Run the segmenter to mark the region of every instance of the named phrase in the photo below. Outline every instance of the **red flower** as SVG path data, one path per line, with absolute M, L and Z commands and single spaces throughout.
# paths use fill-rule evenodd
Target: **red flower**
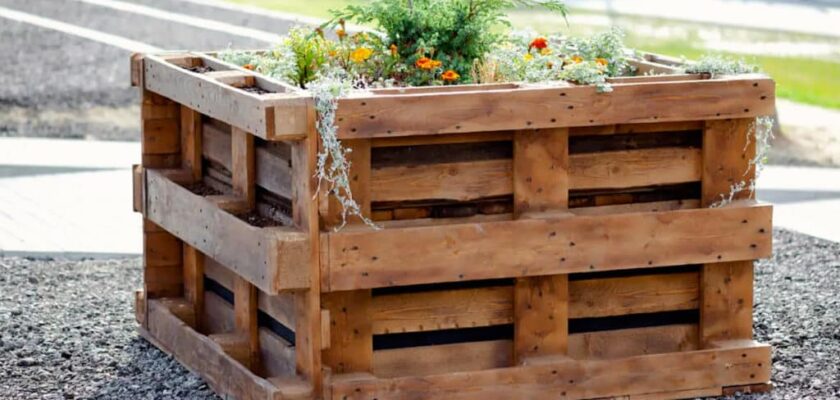
M 548 47 L 548 42 L 546 38 L 542 37 L 537 37 L 530 43 L 529 50 L 532 49 L 536 49 L 540 50 L 544 49 Z

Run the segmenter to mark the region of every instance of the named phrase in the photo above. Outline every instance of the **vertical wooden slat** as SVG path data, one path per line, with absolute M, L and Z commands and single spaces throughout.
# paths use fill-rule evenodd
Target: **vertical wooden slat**
M 184 290 L 184 298 L 192 305 L 196 324 L 192 327 L 200 332 L 204 331 L 203 321 L 204 309 L 204 255 L 194 248 L 185 243 L 183 245 L 183 268 Z
M 705 264 L 700 275 L 701 292 L 699 334 L 700 346 L 708 347 L 712 341 L 731 339 L 752 339 L 753 279 L 753 261 Z M 755 155 L 754 119 L 706 121 L 703 137 L 703 168 L 701 204 L 705 207 L 709 206 L 729 197 L 731 187 L 743 181 L 748 185 L 755 176 L 755 169 L 749 164 Z M 749 199 L 752 194 L 748 189 L 734 194 L 733 200 Z
M 330 322 L 330 337 L 321 338 L 325 341 L 329 339 L 329 347 L 323 351 L 323 364 L 331 368 L 332 373 L 372 372 L 373 347 L 372 343 L 371 290 L 360 290 L 359 291 L 328 293 L 322 297 L 322 307 L 329 310 Z M 362 214 L 369 218 L 371 214 L 370 191 L 371 159 L 371 140 L 346 140 L 341 143 L 350 150 L 347 156 L 351 165 L 349 173 L 350 188 L 354 199 L 360 207 Z M 331 230 L 342 224 L 342 207 L 335 197 L 323 191 L 321 195 L 327 198 L 321 203 L 327 205 L 327 209 L 321 211 L 325 230 Z M 358 216 L 348 216 L 346 223 L 350 225 L 364 224 Z
M 249 352 L 248 363 L 247 367 L 253 371 L 257 371 L 260 364 L 259 359 L 260 355 L 258 323 L 258 314 L 257 291 L 256 287 L 246 280 L 238 276 L 234 277 L 234 299 L 235 321 L 236 333 L 247 338 Z
M 515 133 L 513 159 L 514 215 L 518 218 L 527 217 L 527 214 L 568 209 L 568 129 L 539 131 L 524 131 Z M 530 356 L 567 354 L 568 348 L 568 305 L 569 299 L 567 275 L 517 278 L 514 289 L 514 363 L 521 363 Z
M 202 129 L 201 114 L 193 110 L 186 106 L 181 105 L 180 116 L 181 146 L 181 155 L 182 167 L 192 172 L 192 176 L 195 181 L 200 180 L 202 175 Z
M 302 290 L 295 293 L 295 300 L 297 316 L 295 333 L 296 337 L 295 355 L 297 372 L 311 381 L 315 392 L 320 392 L 322 383 L 321 364 L 321 334 L 320 267 L 319 262 L 320 248 L 317 183 L 314 178 L 316 158 L 318 149 L 318 137 L 315 127 L 315 113 L 311 106 L 308 112 L 309 135 L 307 139 L 291 144 L 293 177 L 292 182 L 292 202 L 293 220 L 296 226 L 309 233 L 311 254 L 309 265 L 300 267 L 309 268 L 310 290 Z
M 247 203 L 249 208 L 255 207 L 255 169 L 254 138 L 251 134 L 233 126 L 231 135 L 232 169 L 232 184 L 234 194 L 238 196 Z
M 373 342 L 371 312 L 371 294 L 369 290 L 362 290 L 358 291 L 352 291 L 328 293 L 323 296 L 323 307 L 329 311 L 330 321 L 330 327 L 329 348 L 323 351 L 323 362 L 325 366 L 330 366 L 332 373 L 372 372 L 373 356 Z

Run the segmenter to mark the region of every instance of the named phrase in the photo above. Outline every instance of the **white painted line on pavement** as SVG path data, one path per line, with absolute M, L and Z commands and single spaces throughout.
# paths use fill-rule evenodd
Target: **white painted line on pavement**
M 115 0 L 75 0 L 77 1 L 98 6 L 105 7 L 120 11 L 127 12 L 204 29 L 216 31 L 238 36 L 264 41 L 270 43 L 276 43 L 280 41 L 282 36 L 278 34 L 261 30 L 254 29 L 184 14 L 171 12 L 156 8 Z
M 126 38 L 78 26 L 47 18 L 2 7 L 0 7 L 0 18 L 3 18 L 30 24 L 49 29 L 73 35 L 117 47 L 133 52 L 161 52 L 163 49 L 144 43 Z
M 140 164 L 140 142 L 96 141 L 90 141 L 71 139 L 11 138 L 0 138 L 0 166 L 17 166 L 21 167 L 30 166 L 54 167 L 99 168 L 130 168 L 132 164 Z

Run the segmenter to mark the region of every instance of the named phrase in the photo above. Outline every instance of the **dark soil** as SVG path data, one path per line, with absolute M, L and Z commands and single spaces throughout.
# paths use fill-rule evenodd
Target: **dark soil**
M 269 227 L 273 227 L 284 226 L 284 224 L 280 221 L 275 220 L 261 215 L 256 212 L 252 211 L 247 213 L 236 214 L 236 217 L 250 224 L 250 225 L 262 228 Z
M 220 195 L 225 194 L 207 185 L 202 182 L 197 182 L 197 183 L 186 185 L 185 188 L 189 190 L 193 193 L 197 195 L 204 196 Z
M 215 71 L 215 69 L 209 66 L 197 66 L 193 67 L 189 67 L 183 68 L 192 72 L 203 74 L 209 72 Z
M 247 92 L 259 95 L 271 93 L 273 92 L 271 92 L 262 88 L 255 86 L 249 86 L 251 87 L 246 87 L 240 88 L 243 90 Z

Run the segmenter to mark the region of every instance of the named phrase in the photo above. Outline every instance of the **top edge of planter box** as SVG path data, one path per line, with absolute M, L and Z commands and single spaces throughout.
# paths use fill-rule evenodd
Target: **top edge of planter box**
M 764 74 L 747 74 L 712 78 L 702 74 L 682 74 L 674 66 L 659 62 L 663 57 L 646 53 L 642 59 L 631 61 L 641 70 L 665 75 L 611 78 L 612 92 L 598 93 L 594 86 L 555 82 L 543 84 L 508 83 L 388 89 L 377 89 L 340 99 L 336 117 L 339 139 L 359 139 L 592 126 L 618 124 L 691 121 L 754 117 L 773 114 L 775 110 L 775 82 Z M 158 55 L 134 55 L 132 59 L 132 83 L 268 140 L 301 140 L 314 133 L 314 103 L 307 92 L 263 75 L 214 58 L 211 53 L 170 53 Z M 198 66 L 211 67 L 213 71 L 202 74 L 189 69 Z M 269 93 L 251 93 L 243 88 L 258 88 Z

